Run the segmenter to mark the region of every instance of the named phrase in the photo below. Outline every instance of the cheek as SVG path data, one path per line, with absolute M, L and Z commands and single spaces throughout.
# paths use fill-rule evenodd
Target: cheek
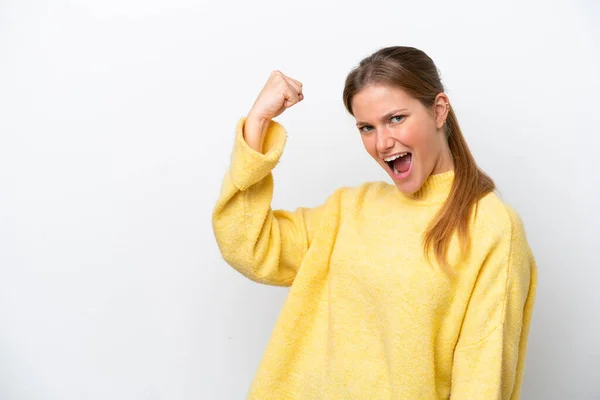
M 415 150 L 419 148 L 422 141 L 422 133 L 419 128 L 418 124 L 407 124 L 402 126 L 396 136 L 397 140 L 403 144 L 403 145 Z
M 405 145 L 409 147 L 419 154 L 422 157 L 426 157 L 435 145 L 435 130 L 430 127 L 427 121 L 415 121 L 413 123 L 404 125 L 399 133 L 399 140 Z

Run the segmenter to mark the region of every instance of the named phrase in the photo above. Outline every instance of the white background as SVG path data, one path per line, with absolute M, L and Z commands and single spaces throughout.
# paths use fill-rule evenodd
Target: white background
M 341 95 L 346 74 L 363 57 L 386 45 L 413 45 L 426 51 L 436 62 L 469 143 L 480 165 L 495 179 L 503 197 L 521 213 L 539 266 L 539 283 L 523 389 L 523 400 L 600 399 L 600 176 L 597 158 L 600 145 L 600 7 L 598 1 L 315 1 L 242 1 L 142 0 L 50 1 L 0 0 L 0 399 L 242 399 L 245 395 L 287 291 L 249 282 L 222 261 L 212 234 L 211 215 L 230 156 L 236 121 L 246 113 L 271 70 L 278 69 L 304 82 L 306 100 L 280 118 L 290 136 L 284 157 L 275 172 L 276 188 L 274 207 L 316 206 L 337 187 L 388 178 L 364 151 L 351 117 L 343 110 Z

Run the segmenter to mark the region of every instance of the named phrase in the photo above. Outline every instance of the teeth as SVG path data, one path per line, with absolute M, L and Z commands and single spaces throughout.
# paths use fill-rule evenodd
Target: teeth
M 393 166 L 393 172 L 397 175 L 401 173 L 395 168 L 397 167 Z
M 384 159 L 384 161 L 389 162 L 393 161 L 408 154 L 408 152 L 403 152 L 405 153 L 398 154 L 394 156 L 389 157 Z

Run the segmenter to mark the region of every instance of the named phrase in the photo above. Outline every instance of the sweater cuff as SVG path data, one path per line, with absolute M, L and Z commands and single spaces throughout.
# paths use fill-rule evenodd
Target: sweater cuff
M 263 144 L 263 149 L 264 153 L 260 153 L 249 147 L 243 136 L 243 132 L 246 116 L 239 120 L 236 130 L 235 142 L 231 160 L 231 176 L 233 184 L 239 189 L 243 191 L 266 177 L 277 164 L 283 152 L 286 141 L 286 131 L 280 124 L 271 120 L 266 132 Z

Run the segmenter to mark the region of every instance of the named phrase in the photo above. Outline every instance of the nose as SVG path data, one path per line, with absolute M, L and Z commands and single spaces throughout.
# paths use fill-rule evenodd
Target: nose
M 387 128 L 382 128 L 377 130 L 377 149 L 380 153 L 384 153 L 390 149 L 394 146 L 394 140 L 391 134 Z

